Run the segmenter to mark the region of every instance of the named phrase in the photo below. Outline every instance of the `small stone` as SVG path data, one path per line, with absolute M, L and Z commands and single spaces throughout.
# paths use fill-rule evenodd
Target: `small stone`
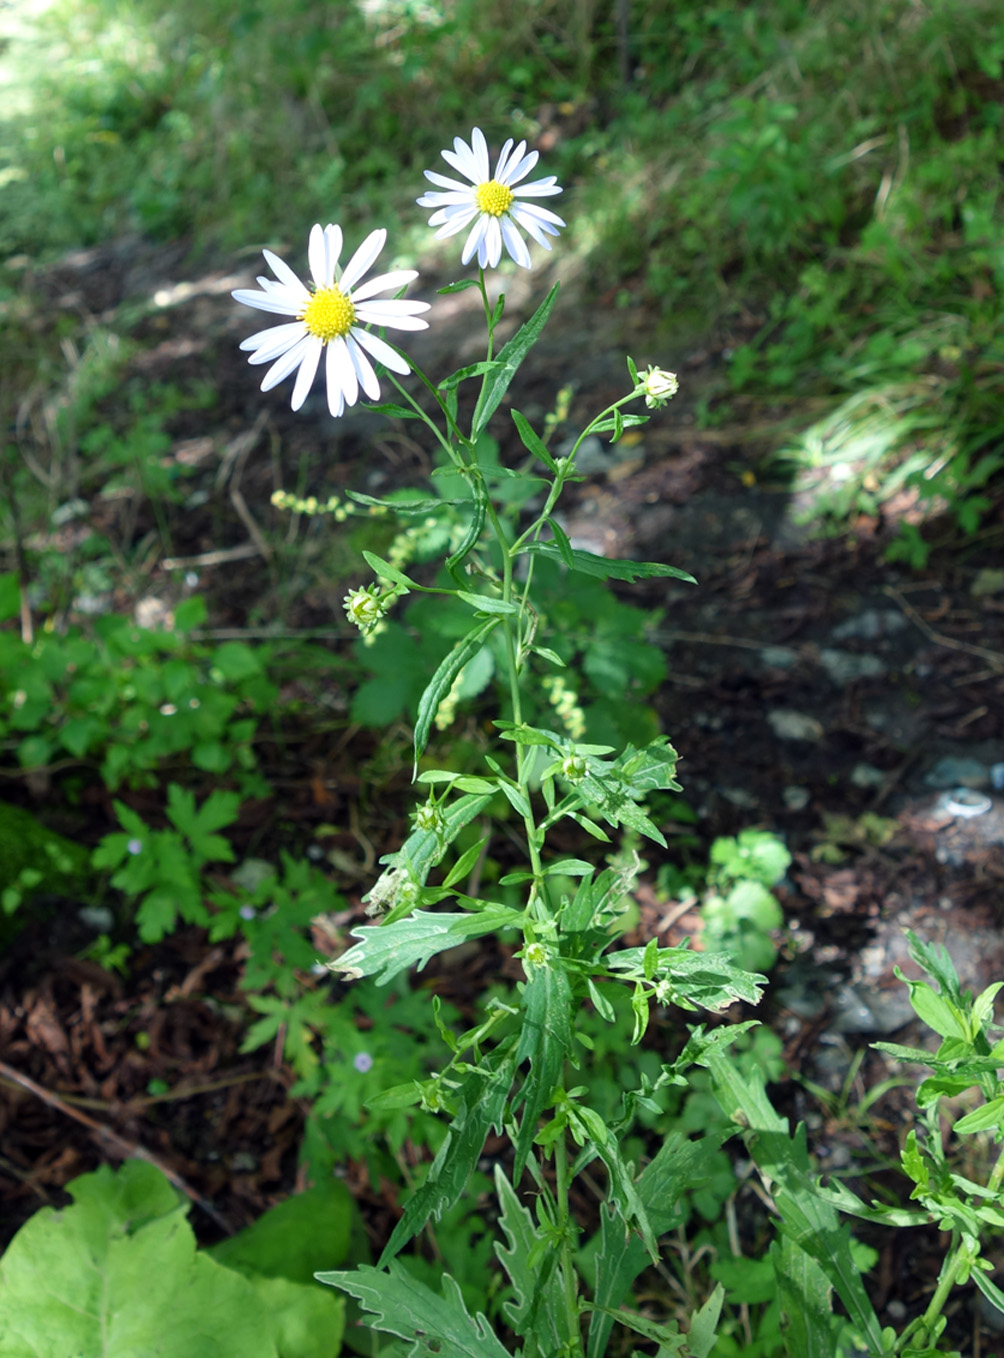
M 859 680 L 880 677 L 886 673 L 886 666 L 877 656 L 870 654 L 860 654 L 832 648 L 822 648 L 819 653 L 820 662 L 832 682 L 840 686 L 846 686 Z
M 944 756 L 938 760 L 926 774 L 923 781 L 926 786 L 938 789 L 951 789 L 959 787 L 974 788 L 984 788 L 989 781 L 989 770 L 983 762 L 973 758 L 962 758 L 954 756 Z
M 807 788 L 796 785 L 787 785 L 782 792 L 782 798 L 786 807 L 793 811 L 801 811 L 807 806 L 810 800 L 810 794 Z
M 798 653 L 790 648 L 782 646 L 768 646 L 761 649 L 758 653 L 763 665 L 784 670 L 791 670 L 798 662 Z
M 1004 762 L 999 762 L 992 765 L 988 770 L 990 782 L 992 786 L 995 790 L 1004 790 Z
M 850 781 L 853 786 L 864 789 L 881 786 L 886 781 L 886 774 L 881 770 L 867 763 L 860 762 L 851 770 Z
M 822 740 L 824 734 L 822 725 L 816 718 L 796 711 L 784 709 L 776 709 L 767 713 L 767 720 L 777 738 L 783 740 L 818 742 Z
M 857 639 L 870 641 L 902 631 L 910 624 L 908 620 L 899 610 L 883 609 L 868 609 L 853 617 L 848 619 L 833 629 L 831 634 L 835 640 L 843 641 Z

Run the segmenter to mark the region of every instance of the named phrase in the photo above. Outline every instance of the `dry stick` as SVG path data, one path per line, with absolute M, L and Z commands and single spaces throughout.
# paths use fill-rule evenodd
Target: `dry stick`
M 111 1129 L 99 1123 L 5 1063 L 0 1060 L 0 1080 L 20 1086 L 57 1111 L 71 1118 L 87 1128 L 96 1142 L 124 1158 L 140 1158 L 155 1166 L 173 1185 L 216 1222 L 229 1236 L 234 1232 L 231 1224 L 176 1173 L 156 1156 L 138 1143 L 127 1140 Z
M 957 640 L 937 631 L 929 625 L 919 612 L 908 602 L 896 588 L 890 585 L 884 585 L 883 592 L 893 599 L 909 619 L 932 641 L 939 645 L 976 656 L 986 661 L 996 671 L 1004 670 L 1004 654 L 969 643 Z

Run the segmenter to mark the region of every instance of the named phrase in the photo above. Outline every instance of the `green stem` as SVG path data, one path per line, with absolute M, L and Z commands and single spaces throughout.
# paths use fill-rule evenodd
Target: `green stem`
M 574 1358 L 580 1358 L 583 1352 L 579 1314 L 577 1279 L 575 1271 L 573 1252 L 573 1228 L 568 1203 L 569 1169 L 564 1134 L 555 1142 L 556 1201 L 558 1216 L 557 1225 L 561 1236 L 560 1261 L 570 1352 Z
M 916 1340 L 919 1335 L 925 1344 L 930 1342 L 933 1328 L 940 1315 L 962 1269 L 971 1266 L 976 1255 L 960 1242 L 955 1246 L 954 1256 L 947 1260 L 935 1292 L 924 1314 L 899 1337 L 893 1351 L 900 1354 L 911 1339 Z

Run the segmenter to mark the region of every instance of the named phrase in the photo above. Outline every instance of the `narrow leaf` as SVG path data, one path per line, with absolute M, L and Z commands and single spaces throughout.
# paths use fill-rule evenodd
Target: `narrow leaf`
M 608 559 L 579 549 L 573 549 L 570 569 L 601 579 L 616 579 L 631 583 L 638 579 L 668 577 L 678 579 L 688 583 L 696 583 L 695 578 L 683 570 L 658 562 L 638 562 Z M 529 542 L 524 550 L 548 557 L 553 560 L 564 561 L 563 555 L 555 543 L 547 542 Z
M 521 440 L 525 448 L 546 465 L 550 471 L 557 475 L 559 470 L 556 462 L 525 417 L 518 411 L 514 409 L 511 413 Z
M 388 580 L 409 589 L 417 589 L 418 587 L 406 574 L 374 553 L 364 550 L 362 556 L 378 578 Z
M 418 760 L 424 751 L 432 724 L 441 702 L 449 691 L 457 675 L 481 648 L 498 622 L 498 618 L 493 618 L 479 624 L 451 649 L 440 664 L 420 699 L 414 738 L 414 759 L 416 773 Z
M 547 321 L 556 300 L 559 285 L 555 284 L 541 305 L 530 320 L 525 323 L 499 352 L 490 372 L 488 372 L 476 407 L 472 425 L 472 438 L 476 440 L 501 402 L 518 368 L 537 339 Z

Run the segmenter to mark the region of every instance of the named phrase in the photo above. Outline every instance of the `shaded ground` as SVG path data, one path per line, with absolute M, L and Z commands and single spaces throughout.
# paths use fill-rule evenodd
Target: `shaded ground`
M 965 982 L 977 990 L 1004 975 L 1000 921 L 1004 855 L 1004 794 L 991 785 L 991 767 L 1004 761 L 1004 592 L 979 592 L 999 554 L 1001 523 L 961 552 L 937 554 L 919 577 L 882 561 L 893 520 L 859 518 L 850 537 L 814 540 L 794 519 L 809 492 L 761 479 L 768 412 L 751 407 L 726 428 L 698 429 L 693 409 L 737 335 L 724 333 L 690 353 L 623 344 L 600 350 L 571 288 L 538 352 L 543 359 L 510 392 L 531 420 L 547 412 L 562 381 L 576 384 L 568 428 L 623 392 L 623 352 L 680 369 L 682 395 L 627 448 L 589 457 L 566 523 L 574 542 L 604 554 L 670 561 L 698 576 L 698 588 L 648 581 L 624 597 L 664 609 L 659 635 L 670 657 L 670 679 L 657 699 L 661 719 L 682 757 L 680 776 L 704 843 L 754 824 L 779 832 L 795 857 L 781 894 L 789 935 L 766 1012 L 795 1071 L 829 1089 L 840 1089 L 855 1051 L 882 1035 L 908 1041 L 911 1012 L 891 968 L 906 961 L 905 928 L 947 945 Z M 195 930 L 134 954 L 126 981 L 74 956 L 91 937 L 69 904 L 56 924 L 28 929 L 0 965 L 0 1193 L 5 1237 L 74 1175 L 142 1146 L 185 1182 L 206 1209 L 192 1220 L 210 1234 L 240 1226 L 293 1187 L 303 1109 L 286 1096 L 293 1075 L 263 1052 L 241 1057 L 240 946 L 212 946 Z M 219 404 L 172 420 L 170 462 L 184 480 L 189 505 L 171 518 L 174 571 L 166 570 L 148 505 L 83 484 L 90 519 L 135 562 L 133 595 L 108 601 L 165 615 L 185 590 L 181 570 L 196 571 L 218 627 L 247 630 L 279 617 L 288 630 L 326 629 L 333 654 L 347 642 L 323 527 L 300 522 L 298 543 L 268 504 L 274 488 L 302 487 L 321 498 L 349 487 L 373 493 L 420 481 L 430 464 L 411 427 L 358 413 L 332 426 L 319 391 L 295 419 L 282 392 L 262 397 L 237 347 L 248 321 L 228 295 L 251 271 L 191 270 L 181 250 L 154 250 L 129 241 L 74 257 L 24 285 L 44 300 L 47 317 L 77 316 L 85 329 L 115 324 L 125 303 L 141 310 L 129 381 L 211 380 Z M 271 856 L 292 824 L 306 846 L 322 823 L 356 827 L 324 845 L 338 885 L 357 914 L 368 862 L 400 843 L 407 806 L 407 770 L 389 771 L 376 799 L 364 784 L 375 738 L 346 729 L 344 695 L 334 695 L 319 729 L 305 728 L 264 764 L 277 798 L 250 811 L 256 854 Z M 414 353 L 434 374 L 477 358 L 480 327 L 471 292 L 437 301 L 443 310 Z M 878 1301 L 917 1305 L 929 1293 L 937 1241 L 907 1261 L 899 1234 L 883 1248 Z M 639 938 L 699 931 L 699 920 L 658 901 L 649 883 L 640 894 Z M 781 1097 L 811 1124 L 822 1154 L 845 1164 L 844 1133 L 794 1084 Z M 347 1170 L 375 1237 L 384 1233 L 397 1205 L 353 1165 Z M 461 1008 L 509 959 L 491 956 L 440 982 Z M 109 797 L 96 799 L 75 832 L 92 843 L 114 826 Z M 19 780 L 6 778 L 7 796 L 60 821 L 58 784 L 39 802 Z M 954 1321 L 965 1353 L 995 1352 L 964 1306 Z M 878 1128 L 894 1151 L 906 1102 L 883 1101 Z M 545 279 L 519 277 L 508 300 L 520 320 Z M 41 400 L 28 394 L 18 417 L 23 442 L 44 425 Z M 855 1089 L 889 1075 L 884 1058 L 866 1055 Z

